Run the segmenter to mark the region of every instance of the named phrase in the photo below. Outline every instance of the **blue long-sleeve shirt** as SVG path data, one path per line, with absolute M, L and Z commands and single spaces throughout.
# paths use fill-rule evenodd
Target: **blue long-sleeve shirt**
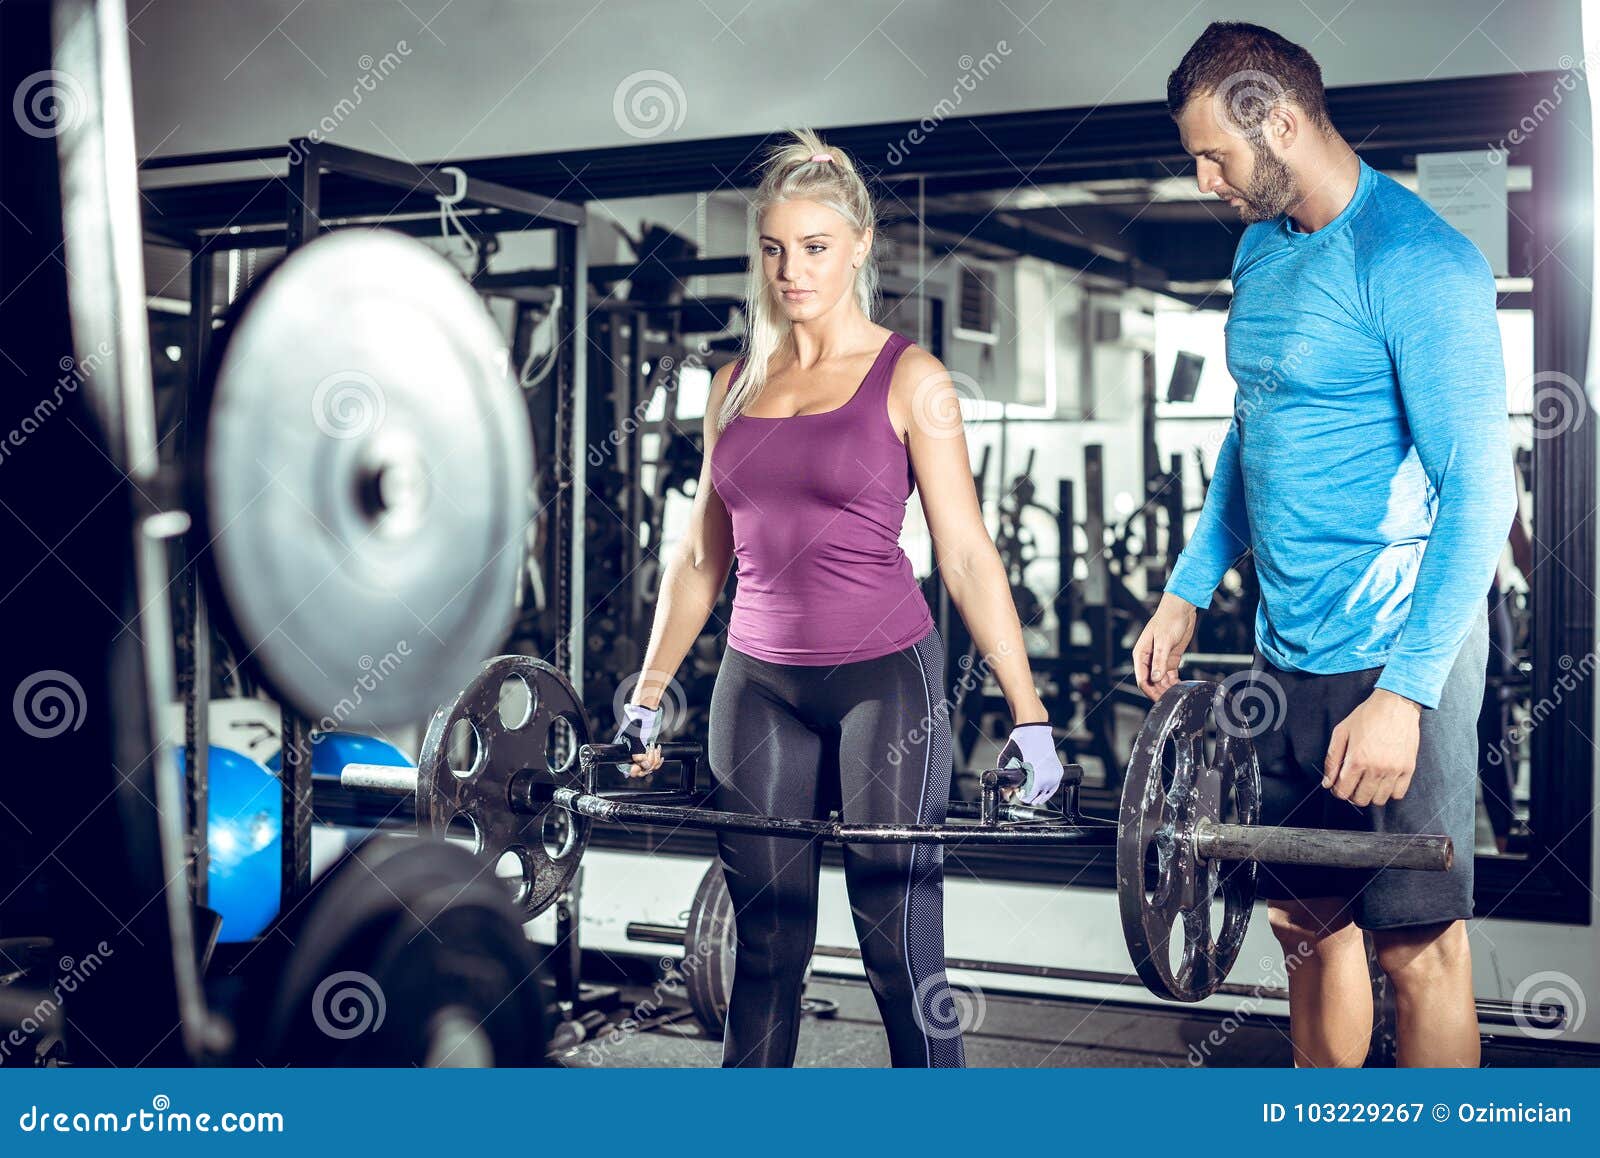
M 1234 256 L 1232 304 L 1226 326 L 1227 365 L 1238 386 L 1234 412 L 1196 528 L 1165 589 L 1203 609 L 1229 566 L 1252 548 L 1262 595 L 1255 626 L 1257 647 L 1268 661 L 1283 669 L 1327 674 L 1383 666 L 1377 685 L 1432 708 L 1491 582 L 1516 507 L 1505 383 L 1492 274 L 1480 251 L 1416 195 L 1362 161 L 1356 194 L 1332 223 L 1308 234 L 1284 217 L 1247 227 Z

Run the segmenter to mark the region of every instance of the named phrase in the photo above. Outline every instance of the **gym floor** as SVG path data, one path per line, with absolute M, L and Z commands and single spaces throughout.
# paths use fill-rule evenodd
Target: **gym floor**
M 1143 1004 L 1035 998 L 988 993 L 980 1024 L 964 1036 L 968 1067 L 1068 1068 L 1073 1067 L 1283 1067 L 1292 1064 L 1285 1019 L 1256 1014 L 1235 1027 L 1224 1027 L 1222 1015 Z M 800 1067 L 881 1067 L 890 1061 L 883 1029 L 871 991 L 863 980 L 815 977 L 806 989 L 807 997 L 837 1004 L 830 1017 L 808 1016 L 802 1025 L 795 1064 Z M 600 1029 L 592 1039 L 554 1056 L 561 1065 L 581 1068 L 712 1067 L 721 1065 L 721 1042 L 708 1038 L 685 1009 L 681 1017 L 643 1030 Z M 1600 1051 L 1536 1049 L 1512 1039 L 1489 1038 L 1484 1042 L 1484 1066 L 1592 1066 L 1600 1062 Z M 621 1006 L 629 1010 L 652 996 L 648 986 L 623 986 Z M 658 1018 L 678 1007 L 668 1004 L 651 1013 Z M 1205 1044 L 1213 1032 L 1223 1039 L 1220 1045 Z

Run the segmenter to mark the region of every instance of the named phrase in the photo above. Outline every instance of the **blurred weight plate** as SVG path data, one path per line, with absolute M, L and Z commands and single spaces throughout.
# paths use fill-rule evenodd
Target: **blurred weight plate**
M 307 901 L 262 940 L 267 950 L 248 968 L 240 1014 L 240 1043 L 232 1065 L 345 1067 L 470 1066 L 535 1067 L 543 1064 L 549 1025 L 537 955 L 503 889 L 470 852 L 444 841 L 392 837 L 372 839 L 356 847 L 318 881 Z
M 251 290 L 213 363 L 200 501 L 204 554 L 231 627 L 278 697 L 325 726 L 387 725 L 423 718 L 474 676 L 484 657 L 498 650 L 511 625 L 534 454 L 526 411 L 508 369 L 504 339 L 476 294 L 448 262 L 419 242 L 386 230 L 346 230 L 321 236 L 294 252 Z

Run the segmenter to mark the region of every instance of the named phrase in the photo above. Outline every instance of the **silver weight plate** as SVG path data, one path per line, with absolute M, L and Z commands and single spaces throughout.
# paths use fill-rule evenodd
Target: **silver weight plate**
M 576 877 L 592 821 L 553 803 L 555 788 L 587 790 L 578 751 L 591 740 L 582 703 L 563 673 L 542 661 L 520 655 L 502 655 L 489 660 L 456 698 L 433 713 L 418 759 L 416 809 L 419 835 L 463 838 L 492 863 L 527 918 L 535 917 L 555 903 Z
M 226 339 L 211 388 L 204 465 L 204 518 L 214 579 L 238 636 L 274 692 L 314 722 L 329 717 L 342 726 L 395 724 L 429 716 L 442 698 L 471 680 L 484 657 L 500 649 L 510 628 L 533 470 L 533 448 L 527 413 L 508 368 L 504 339 L 477 295 L 451 265 L 419 242 L 389 230 L 347 230 L 323 235 L 295 251 L 253 290 Z

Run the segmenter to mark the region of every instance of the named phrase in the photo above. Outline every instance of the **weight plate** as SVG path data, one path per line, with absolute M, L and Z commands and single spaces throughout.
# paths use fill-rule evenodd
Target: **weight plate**
M 528 417 L 508 370 L 503 337 L 476 294 L 449 263 L 417 241 L 387 230 L 344 230 L 319 237 L 290 255 L 242 300 L 209 379 L 203 473 L 198 498 L 205 559 L 232 629 L 277 696 L 314 721 L 332 715 L 341 726 L 396 724 L 421 718 L 503 643 L 511 624 L 534 461 Z
M 1135 742 L 1124 780 L 1117 851 L 1118 897 L 1125 937 L 1137 972 L 1153 994 L 1189 1003 L 1210 996 L 1223 983 L 1242 945 L 1255 897 L 1256 862 L 1199 861 L 1195 853 L 1194 830 L 1200 819 L 1250 824 L 1260 821 L 1260 772 L 1248 731 L 1227 717 L 1226 689 L 1215 683 L 1187 680 L 1168 690 L 1150 712 Z M 1174 944 L 1174 929 L 1181 921 L 1180 943 Z
M 317 882 L 310 904 L 284 928 L 282 960 L 266 959 L 252 980 L 266 989 L 244 1004 L 259 1007 L 264 1019 L 250 1030 L 236 1064 L 340 1066 L 535 1066 L 543 1064 L 548 1025 L 535 954 L 521 927 L 520 915 L 471 854 L 447 842 L 389 838 L 366 842 Z
M 591 741 L 582 704 L 566 677 L 553 666 L 527 656 L 505 654 L 488 661 L 455 700 L 433 713 L 419 756 L 416 802 L 419 833 L 465 837 L 496 866 L 497 873 L 512 884 L 514 898 L 530 919 L 549 908 L 573 880 L 588 839 L 591 821 L 552 803 L 555 787 L 585 789 L 577 749 Z M 531 811 L 517 811 L 510 805 L 513 795 L 531 802 Z
M 21 936 L 0 939 L 0 986 L 9 985 L 22 979 L 32 972 L 47 968 L 59 955 L 53 953 L 54 940 L 46 936 Z

